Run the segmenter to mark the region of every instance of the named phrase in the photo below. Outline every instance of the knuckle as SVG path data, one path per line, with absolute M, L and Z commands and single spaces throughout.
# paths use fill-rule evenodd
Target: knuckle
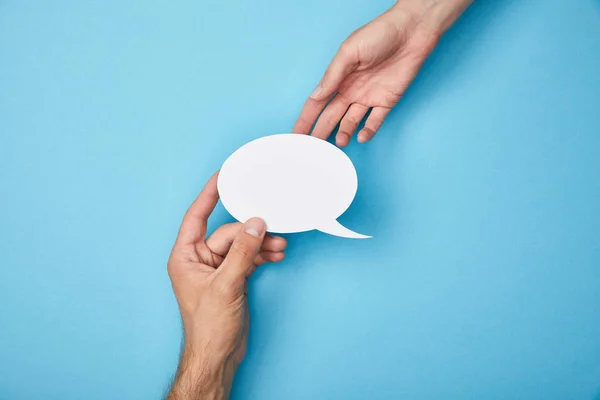
M 393 93 L 389 93 L 385 95 L 384 100 L 384 105 L 387 107 L 392 108 L 399 102 L 405 91 L 407 87 L 407 85 L 402 85 L 398 91 Z
M 303 116 L 301 116 L 298 120 L 301 126 L 310 128 L 312 125 L 314 121 L 312 121 L 307 118 Z
M 338 55 L 343 59 L 350 59 L 353 53 L 353 48 L 352 44 L 348 41 L 346 39 L 341 45 L 338 51 Z
M 344 126 L 345 125 L 346 125 L 350 127 L 354 127 L 358 126 L 359 122 L 357 118 L 350 116 L 348 116 L 343 119 Z

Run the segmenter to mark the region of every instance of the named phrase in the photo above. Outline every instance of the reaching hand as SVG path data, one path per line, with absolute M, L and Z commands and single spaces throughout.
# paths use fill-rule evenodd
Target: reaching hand
M 185 344 L 178 371 L 169 399 L 227 399 L 235 371 L 245 355 L 249 325 L 246 281 L 258 265 L 268 262 L 278 262 L 284 258 L 284 250 L 287 244 L 284 238 L 265 235 L 266 226 L 262 220 L 254 218 L 244 224 L 236 223 L 221 226 L 210 236 L 206 238 L 207 221 L 218 200 L 216 173 L 210 180 L 186 213 L 168 263 L 168 270 L 179 306 L 185 331 Z
M 320 83 L 307 101 L 293 129 L 294 133 L 309 134 L 314 125 L 313 136 L 326 140 L 339 123 L 336 144 L 342 147 L 348 144 L 351 137 L 369 110 L 370 114 L 358 136 L 358 142 L 369 142 L 380 128 L 389 112 L 398 102 L 445 31 L 473 0 L 400 0 L 394 7 L 368 24 L 354 32 L 342 45 L 326 71 Z

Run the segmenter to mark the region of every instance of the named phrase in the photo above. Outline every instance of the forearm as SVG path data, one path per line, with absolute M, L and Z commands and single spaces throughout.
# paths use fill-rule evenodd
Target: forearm
M 419 21 L 419 25 L 438 36 L 443 35 L 454 23 L 474 0 L 398 0 L 392 9 L 397 9 L 410 10 Z
M 176 377 L 173 386 L 167 400 L 226 400 L 229 394 L 234 372 L 227 361 L 212 360 L 211 357 L 200 351 L 193 349 L 187 345 L 182 354 Z

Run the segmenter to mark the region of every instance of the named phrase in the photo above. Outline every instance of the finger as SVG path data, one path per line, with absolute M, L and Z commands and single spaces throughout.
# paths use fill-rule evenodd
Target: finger
M 257 267 L 265 264 L 270 262 L 274 263 L 282 261 L 285 257 L 285 253 L 281 252 L 262 252 L 257 255 L 253 264 L 252 264 L 247 273 L 247 277 L 251 276 L 257 268 Z
M 258 218 L 250 218 L 239 230 L 223 262 L 217 270 L 217 279 L 221 280 L 223 284 L 232 286 L 236 290 L 242 290 L 245 278 L 249 269 L 260 250 L 265 235 L 266 229 L 265 222 Z
M 345 42 L 340 48 L 332 61 L 328 67 L 321 81 L 310 97 L 319 101 L 329 99 L 338 89 L 345 78 L 357 68 L 359 59 L 355 50 Z
M 261 251 L 279 252 L 284 251 L 287 247 L 287 241 L 283 237 L 267 235 L 267 236 L 263 242 L 261 249 Z
M 218 171 L 209 180 L 199 195 L 187 211 L 183 219 L 178 235 L 177 242 L 186 244 L 191 243 L 196 243 L 205 239 L 207 223 L 208 218 L 214 209 L 218 201 L 219 197 L 217 187 Z
M 216 229 L 206 240 L 206 244 L 213 253 L 223 256 L 225 256 L 229 250 L 235 238 L 242 226 L 242 224 L 238 222 L 233 223 L 225 224 Z
M 258 253 L 253 262 L 254 265 L 262 265 L 268 262 L 278 262 L 284 259 L 285 257 L 284 249 L 278 250 L 266 250 L 262 248 L 259 253 Z M 215 265 L 220 265 L 224 259 L 223 255 L 215 254 L 213 256 Z
M 242 225 L 241 223 L 237 222 L 223 225 L 218 228 L 206 239 L 206 244 L 213 253 L 223 256 L 225 256 L 229 250 Z M 287 241 L 280 236 L 266 235 L 262 245 L 261 250 L 276 251 L 283 251 L 287 246 Z
M 327 103 L 338 89 L 345 77 L 355 70 L 358 65 L 358 58 L 355 51 L 349 50 L 348 45 L 342 45 L 334 58 L 328 67 L 320 83 L 305 103 L 300 115 L 293 128 L 294 133 L 309 134 L 318 117 L 325 107 Z
M 262 251 L 257 254 L 254 260 L 247 272 L 246 277 L 250 277 L 257 267 L 263 265 L 267 263 L 276 263 L 282 261 L 285 257 L 285 253 L 282 251 Z M 223 261 L 222 256 L 216 255 L 217 260 L 220 264 Z
M 312 136 L 326 140 L 344 115 L 349 107 L 349 103 L 340 96 L 336 95 L 321 114 L 312 132 Z
M 258 265 L 262 265 L 269 262 L 273 263 L 282 261 L 285 257 L 285 253 L 281 251 L 277 252 L 267 251 L 261 251 L 257 256 L 255 259 L 255 264 Z
M 365 125 L 358 135 L 358 141 L 362 143 L 366 142 L 372 139 L 382 125 L 385 119 L 389 113 L 391 109 L 383 107 L 374 107 L 372 110 L 365 123 Z
M 329 99 L 322 100 L 318 101 L 310 97 L 305 103 L 300 115 L 294 126 L 292 133 L 309 134 L 313 126 L 319 115 L 326 105 Z
M 338 132 L 336 136 L 336 143 L 339 147 L 343 147 L 349 144 L 351 138 L 354 133 L 357 129 L 360 123 L 368 111 L 369 108 L 360 104 L 354 103 L 356 104 L 352 104 L 342 119 Z
M 263 265 L 267 263 L 274 263 L 282 261 L 285 257 L 285 253 L 282 251 L 269 251 L 261 250 L 255 258 L 246 275 L 248 278 L 255 271 L 257 267 Z M 214 255 L 217 264 L 221 264 L 223 261 L 223 257 L 219 255 Z

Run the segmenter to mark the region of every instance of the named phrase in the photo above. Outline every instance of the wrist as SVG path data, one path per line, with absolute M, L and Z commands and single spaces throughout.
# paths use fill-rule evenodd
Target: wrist
M 229 377 L 227 363 L 210 357 L 197 348 L 193 348 L 186 343 L 186 345 L 181 357 L 180 363 L 176 378 L 168 400 L 194 400 L 198 399 L 215 400 L 223 400 L 228 398 L 229 390 L 231 383 Z
M 184 336 L 185 340 L 184 345 L 183 354 L 188 355 L 190 359 L 198 360 L 202 360 L 206 366 L 212 370 L 218 370 L 221 366 L 225 364 L 230 357 L 234 349 L 226 343 L 221 340 L 223 336 L 220 337 L 216 335 L 212 337 L 208 335 L 203 329 L 196 329 L 184 325 Z

